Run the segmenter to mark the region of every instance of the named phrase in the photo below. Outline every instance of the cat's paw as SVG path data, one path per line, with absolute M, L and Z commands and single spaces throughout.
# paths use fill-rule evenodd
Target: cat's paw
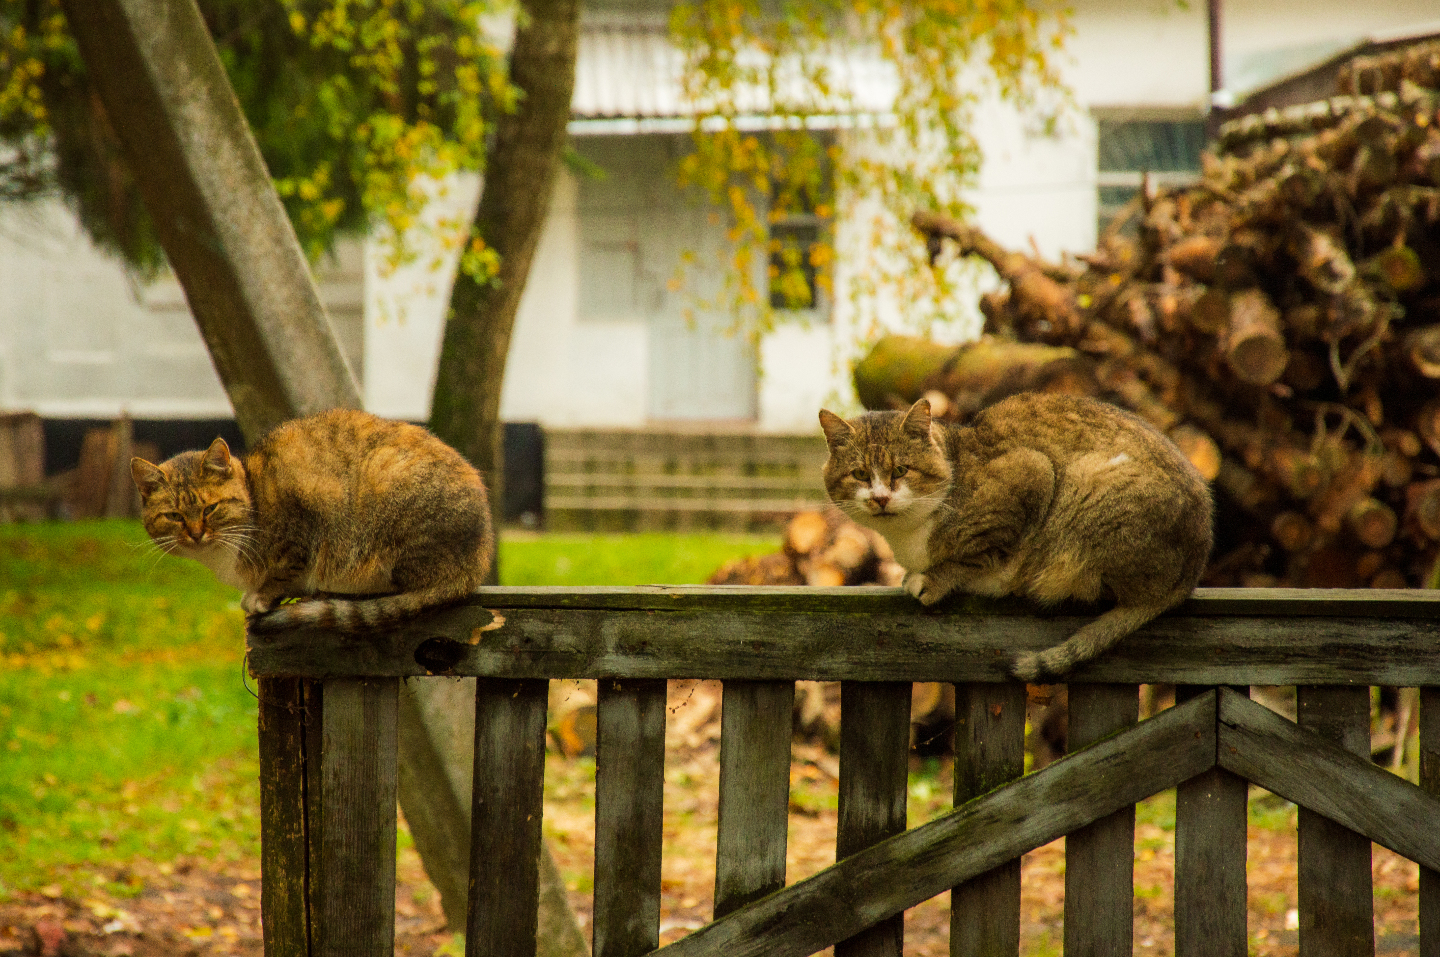
M 248 616 L 252 616 L 264 614 L 272 610 L 279 602 L 274 599 L 268 599 L 256 592 L 248 592 L 241 598 L 241 609 Z
M 903 589 L 914 597 L 919 598 L 927 582 L 926 577 L 923 573 L 917 572 L 907 572 L 904 577 L 902 584 Z
M 920 572 L 907 573 L 902 585 L 904 589 L 927 606 L 932 605 L 941 600 L 949 591 L 939 585 L 936 580 Z

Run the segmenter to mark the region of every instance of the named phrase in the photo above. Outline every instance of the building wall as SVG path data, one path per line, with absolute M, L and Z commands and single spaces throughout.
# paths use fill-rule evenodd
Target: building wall
M 202 419 L 230 416 L 230 406 L 177 282 L 169 276 L 146 282 L 91 244 L 73 215 L 59 202 L 0 205 L 0 409 L 31 409 L 48 418 L 111 418 L 125 411 L 137 418 Z M 363 302 L 359 245 L 351 244 L 340 249 L 336 260 L 321 267 L 321 293 L 351 365 L 360 373 L 360 327 Z

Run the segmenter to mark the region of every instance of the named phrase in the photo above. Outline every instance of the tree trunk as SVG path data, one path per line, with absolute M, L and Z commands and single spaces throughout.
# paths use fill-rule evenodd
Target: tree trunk
M 548 212 L 570 113 L 578 38 L 578 0 L 521 0 L 517 32 L 510 59 L 510 79 L 522 96 L 514 111 L 500 116 L 487 162 L 484 185 L 474 222 L 480 238 L 500 256 L 499 271 L 490 283 L 483 284 L 461 271 L 455 279 L 443 340 L 429 424 L 434 433 L 460 451 L 482 473 L 491 491 L 492 507 L 503 500 L 499 408 L 505 368 L 514 322 L 530 266 Z

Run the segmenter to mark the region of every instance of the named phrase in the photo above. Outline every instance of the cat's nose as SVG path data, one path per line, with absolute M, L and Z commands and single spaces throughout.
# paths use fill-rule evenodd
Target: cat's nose
M 884 510 L 888 505 L 891 498 L 889 495 L 872 495 L 872 501 L 878 506 L 880 510 Z

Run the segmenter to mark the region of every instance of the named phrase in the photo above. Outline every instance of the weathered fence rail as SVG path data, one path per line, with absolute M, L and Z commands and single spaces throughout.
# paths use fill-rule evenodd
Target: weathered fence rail
M 303 630 L 250 638 L 249 667 L 261 681 L 263 921 L 267 955 L 390 955 L 393 951 L 397 692 L 400 678 L 431 674 L 476 677 L 477 695 L 468 955 L 533 955 L 548 679 L 599 678 L 593 940 L 595 957 L 632 957 L 658 947 L 666 678 L 724 680 L 715 922 L 663 949 L 670 955 L 808 955 L 833 944 L 839 957 L 901 954 L 903 911 L 948 889 L 952 894 L 952 955 L 1018 954 L 1021 854 L 1066 835 L 1065 952 L 1095 956 L 1131 954 L 1134 803 L 1176 787 L 1175 944 L 1177 957 L 1246 955 L 1246 794 L 1251 781 L 1299 805 L 1299 932 L 1301 955 L 1374 955 L 1370 841 L 1420 863 L 1420 953 L 1440 956 L 1440 594 L 1407 591 L 1207 590 L 1070 676 L 1071 753 L 1040 772 L 1023 776 L 1024 688 L 1004 676 L 1009 654 L 1054 643 L 1094 612 L 1087 608 L 1041 613 L 1022 603 L 969 600 L 925 611 L 897 589 L 650 588 L 484 589 L 467 603 L 427 613 L 380 637 L 361 639 Z M 837 864 L 786 887 L 785 850 L 791 703 L 797 678 L 843 681 Z M 917 828 L 905 830 L 909 682 L 953 681 L 957 691 L 955 810 Z M 1369 687 L 1373 685 L 1421 687 L 1421 787 L 1376 768 L 1369 760 Z M 1298 685 L 1298 721 L 1292 722 L 1247 699 L 1249 685 Z M 1139 683 L 1180 685 L 1178 706 L 1138 721 Z

